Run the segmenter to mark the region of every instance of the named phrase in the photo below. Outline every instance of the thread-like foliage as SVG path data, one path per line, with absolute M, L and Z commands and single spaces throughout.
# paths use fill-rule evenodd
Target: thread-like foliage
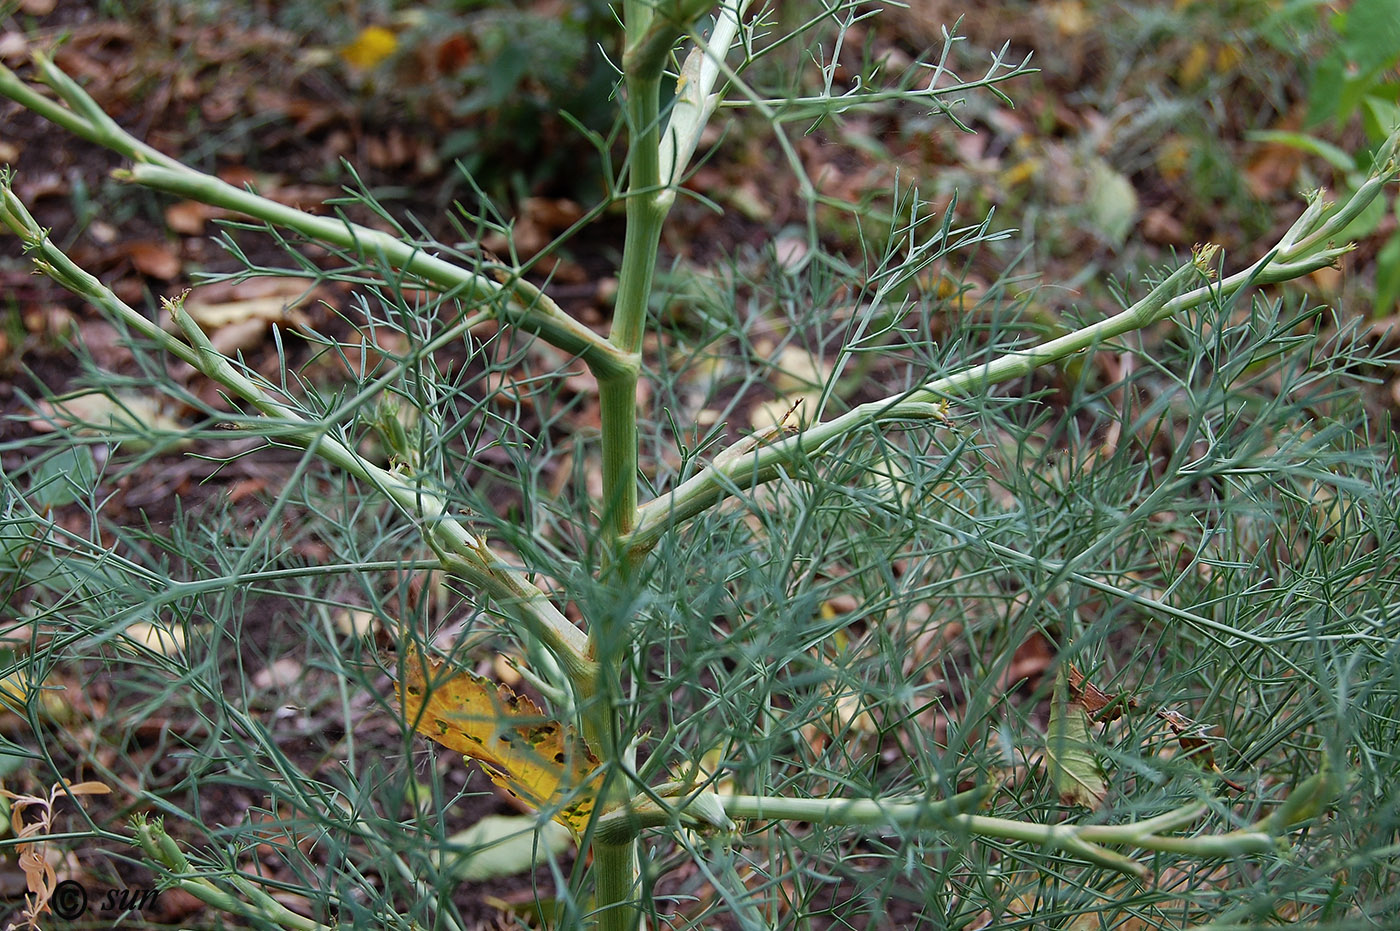
M 458 759 L 413 737 L 423 718 L 548 816 L 560 813 L 590 856 L 560 857 L 540 843 L 537 913 L 554 926 L 701 928 L 1231 926 L 1261 919 L 1340 924 L 1390 915 L 1396 809 L 1398 444 L 1356 388 L 1395 360 L 1342 317 L 1273 287 L 1336 262 L 1348 227 L 1392 178 L 1394 141 L 1338 208 L 1311 195 L 1298 222 L 1255 263 L 1237 270 L 1210 245 L 1125 291 L 1120 312 L 1046 326 L 1011 269 L 954 313 L 949 297 L 922 291 L 931 269 L 1004 241 L 988 222 L 965 227 L 906 188 L 879 205 L 845 205 L 818 191 L 793 143 L 798 127 L 862 108 L 917 108 L 950 116 L 953 99 L 1025 73 L 998 56 L 970 82 L 952 73 L 954 43 L 884 86 L 835 87 L 831 62 L 865 8 L 835 3 L 783 29 L 766 6 L 625 2 L 619 123 L 627 155 L 589 219 L 620 206 L 628 220 L 612 326 L 601 333 L 569 315 L 531 267 L 489 255 L 479 241 L 510 229 L 491 203 L 456 210 L 457 245 L 353 223 L 388 212 L 362 187 L 319 217 L 206 177 L 132 138 L 42 54 L 30 82 L 0 67 L 0 93 L 131 160 L 126 180 L 241 212 L 220 234 L 242 277 L 276 275 L 349 293 L 332 326 L 278 332 L 273 374 L 218 349 L 182 295 L 152 313 L 132 307 L 65 256 L 4 181 L 2 218 L 41 270 L 97 308 L 132 353 L 127 370 L 105 373 L 77 347 L 86 399 L 28 398 L 42 429 L 1 446 L 0 576 L 13 619 L 0 624 L 0 698 L 26 725 L 0 752 L 61 781 L 85 774 L 123 792 L 129 825 L 91 806 L 67 837 L 136 857 L 165 884 L 258 927 L 471 927 L 458 877 L 479 874 L 491 846 L 461 841 L 455 807 L 489 791 Z M 692 156 L 723 102 L 764 128 L 804 199 L 797 232 L 762 254 L 737 250 L 709 270 L 658 267 L 661 236 Z M 226 494 L 174 502 L 160 522 L 119 519 L 113 492 L 162 466 L 211 482 L 248 460 L 270 471 L 255 522 Z M 812 42 L 815 84 L 767 60 Z M 281 269 L 246 258 L 249 237 L 270 235 L 289 257 Z M 204 806 L 234 796 L 247 819 L 213 824 Z M 852 224 L 856 249 L 823 238 L 833 215 Z M 166 401 L 196 413 L 180 423 L 154 415 Z M 476 665 L 524 684 L 486 687 Z M 34 881 L 36 914 L 52 885 Z

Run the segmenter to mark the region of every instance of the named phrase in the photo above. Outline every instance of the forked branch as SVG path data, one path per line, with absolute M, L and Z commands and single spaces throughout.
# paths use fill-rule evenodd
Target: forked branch
M 216 349 L 178 301 L 167 301 L 165 306 L 190 342 L 183 342 L 122 301 L 110 289 L 80 267 L 54 245 L 13 192 L 8 174 L 0 178 L 0 221 L 22 239 L 38 270 L 87 300 L 118 324 L 147 338 L 254 407 L 267 419 L 269 433 L 311 452 L 376 489 L 422 529 L 425 537 L 448 569 L 459 574 L 492 598 L 495 605 L 522 625 L 522 633 L 535 637 L 553 652 L 575 688 L 587 693 L 597 673 L 587 654 L 586 638 L 524 574 L 507 566 L 485 543 L 449 512 L 447 503 L 404 472 L 382 468 L 368 461 L 337 435 L 337 424 L 308 419 L 270 389 L 252 380 Z
M 1091 351 L 1105 342 L 1249 287 L 1292 280 L 1332 265 L 1353 246 L 1334 242 L 1399 173 L 1394 156 L 1400 133 L 1397 129 L 1376 160 L 1378 168 L 1344 203 L 1331 210 L 1318 191 L 1309 194 L 1306 210 L 1270 252 L 1254 264 L 1218 282 L 1211 280 L 1218 248 L 1212 245 L 1197 248 L 1192 261 L 1175 271 L 1138 302 L 1118 314 L 1039 345 L 1007 353 L 990 362 L 967 367 L 927 383 L 913 391 L 862 404 L 844 414 L 734 457 L 719 453 L 710 466 L 662 496 L 640 507 L 636 527 L 624 540 L 634 559 L 653 548 L 663 535 L 735 494 L 772 481 L 793 462 L 821 455 L 858 429 L 869 425 L 936 420 L 945 417 L 943 401 L 980 392 L 1080 352 Z M 1187 291 L 1192 279 L 1201 283 Z
M 584 361 L 597 377 L 602 378 L 637 369 L 638 361 L 564 312 L 554 301 L 510 269 L 499 268 L 494 278 L 427 252 L 422 245 L 336 217 L 317 216 L 242 189 L 191 168 L 134 138 L 103 112 L 81 86 L 38 51 L 33 60 L 43 80 L 63 102 L 54 101 L 0 64 L 0 93 L 79 136 L 126 156 L 135 164 L 117 177 L 155 189 L 230 210 L 335 246 L 361 258 L 387 262 L 450 297 L 483 304 L 503 320 Z

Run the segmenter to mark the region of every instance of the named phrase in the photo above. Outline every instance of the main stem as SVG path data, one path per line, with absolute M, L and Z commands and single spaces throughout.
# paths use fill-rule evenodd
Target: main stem
M 600 519 L 609 562 L 602 571 L 615 574 L 615 584 L 629 590 L 633 566 L 620 556 L 620 540 L 635 528 L 638 502 L 638 443 L 636 393 L 640 369 L 639 360 L 662 228 L 671 200 L 661 180 L 659 115 L 660 68 L 636 67 L 631 53 L 655 14 L 649 5 L 634 1 L 626 4 L 625 105 L 630 132 L 626 235 L 609 343 L 633 364 L 599 379 L 602 444 L 603 494 Z M 611 788 L 603 804 L 627 804 L 633 749 L 620 723 L 620 682 L 615 674 L 627 652 L 632 617 L 594 618 L 589 634 L 589 656 L 598 662 L 598 679 L 593 702 L 585 711 L 585 729 L 603 739 L 595 751 L 620 768 L 607 783 Z M 639 916 L 632 902 L 637 870 L 637 844 L 632 838 L 620 844 L 593 843 L 597 919 L 600 931 L 633 931 Z
M 635 361 L 640 353 L 662 228 L 671 200 L 661 186 L 658 119 L 659 103 L 659 76 L 628 76 L 626 106 L 632 133 L 624 250 L 609 342 L 619 351 Z M 636 391 L 640 366 L 636 364 L 600 379 L 604 485 L 603 524 L 608 539 L 615 540 L 634 529 L 637 509 L 637 427 Z

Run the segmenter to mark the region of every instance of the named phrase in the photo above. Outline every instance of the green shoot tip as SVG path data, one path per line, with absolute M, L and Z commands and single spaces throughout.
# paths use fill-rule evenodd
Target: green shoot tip
M 1220 251 L 1220 245 L 1213 243 L 1193 245 L 1192 254 L 1192 264 L 1203 274 L 1213 277 L 1215 273 L 1214 262 Z

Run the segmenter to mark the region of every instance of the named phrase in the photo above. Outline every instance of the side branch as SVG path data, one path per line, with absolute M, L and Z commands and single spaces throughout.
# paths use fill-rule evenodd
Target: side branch
M 721 97 L 713 90 L 722 70 L 720 66 L 738 38 L 741 22 L 752 0 L 725 0 L 720 6 L 712 32 L 708 39 L 698 35 L 694 37 L 694 45 L 685 60 L 677 82 L 675 99 L 660 143 L 660 181 L 668 187 L 668 196 L 673 198 L 698 145 L 700 137 Z
M 941 800 L 914 798 L 858 799 L 731 795 L 702 792 L 680 798 L 634 799 L 632 806 L 604 814 L 595 829 L 598 837 L 616 844 L 646 829 L 677 827 L 704 830 L 735 831 L 733 819 L 756 821 L 796 821 L 853 828 L 889 829 L 913 832 L 935 831 L 955 835 L 1014 841 L 1057 850 L 1104 867 L 1145 879 L 1148 873 L 1146 866 L 1103 845 L 1205 857 L 1231 858 L 1252 855 L 1273 855 L 1288 847 L 1282 837 L 1318 812 L 1305 813 L 1307 817 L 1283 818 L 1227 833 L 1183 835 L 1175 834 L 1208 814 L 1208 805 L 1192 803 L 1148 819 L 1116 825 L 1049 824 L 977 814 L 996 790 L 988 784 Z M 1299 785 L 1280 808 L 1280 813 L 1297 799 L 1316 801 L 1321 790 L 1312 778 Z
M 38 270 L 99 308 L 109 318 L 148 339 L 252 405 L 266 418 L 267 432 L 316 455 L 376 489 L 419 526 L 445 567 L 455 572 L 493 599 L 496 605 L 553 652 L 574 686 L 587 695 L 597 672 L 587 654 L 587 637 L 522 573 L 509 567 L 448 510 L 447 503 L 402 471 L 387 470 L 365 460 L 350 445 L 333 435 L 336 425 L 307 418 L 235 367 L 227 357 L 219 353 L 178 301 L 165 303 L 190 342 L 183 342 L 134 309 L 54 246 L 13 192 L 7 175 L 0 179 L 0 221 L 22 239 Z
M 1141 300 L 1118 314 L 1042 344 L 1006 354 L 986 364 L 970 366 L 930 382 L 913 391 L 860 405 L 836 418 L 807 427 L 799 433 L 735 456 L 717 455 L 710 466 L 666 494 L 640 507 L 636 528 L 622 541 L 634 560 L 650 550 L 664 534 L 734 495 L 772 481 L 790 464 L 820 454 L 847 435 L 867 425 L 942 419 L 944 399 L 968 396 L 1080 352 L 1089 351 L 1109 340 L 1248 287 L 1288 281 L 1332 265 L 1353 246 L 1333 244 L 1335 239 L 1398 173 L 1393 154 L 1400 135 L 1397 131 L 1376 161 L 1380 168 L 1344 204 L 1329 213 L 1319 191 L 1308 195 L 1308 207 L 1270 254 L 1229 278 L 1181 291 L 1193 278 L 1210 278 L 1218 248 L 1212 245 L 1198 248 L 1191 262 L 1170 275 Z
M 133 167 L 117 176 L 151 188 L 221 207 L 344 249 L 364 258 L 381 258 L 439 290 L 471 300 L 494 304 L 503 320 L 584 361 L 597 378 L 615 376 L 637 368 L 637 361 L 573 318 L 539 290 L 516 275 L 502 273 L 499 281 L 427 253 L 422 246 L 405 242 L 389 234 L 335 218 L 316 216 L 241 189 L 191 168 L 137 140 L 108 117 L 76 82 L 37 52 L 33 57 L 42 77 L 67 106 L 48 98 L 0 64 L 0 93 L 79 136 L 118 152 L 133 161 Z

